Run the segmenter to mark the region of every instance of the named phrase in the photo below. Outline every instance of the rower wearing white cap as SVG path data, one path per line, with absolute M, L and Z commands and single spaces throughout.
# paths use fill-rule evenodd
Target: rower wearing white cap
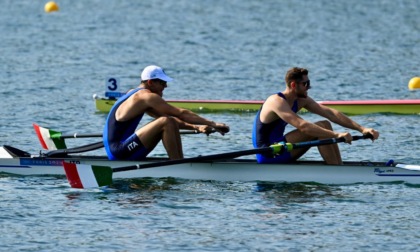
M 155 147 L 162 140 L 164 146 L 170 159 L 179 159 L 183 158 L 182 144 L 179 129 L 191 129 L 199 132 L 209 134 L 214 129 L 223 135 L 229 131 L 229 126 L 223 123 L 217 123 L 202 117 L 189 110 L 175 107 L 170 105 L 162 98 L 163 91 L 167 86 L 167 82 L 173 81 L 160 66 L 151 65 L 146 67 L 141 74 L 141 82 L 138 88 L 131 90 L 124 96 L 118 99 L 109 112 L 103 132 L 105 149 L 110 160 L 140 160 L 145 158 Z M 156 119 L 136 130 L 140 121 L 145 113 Z

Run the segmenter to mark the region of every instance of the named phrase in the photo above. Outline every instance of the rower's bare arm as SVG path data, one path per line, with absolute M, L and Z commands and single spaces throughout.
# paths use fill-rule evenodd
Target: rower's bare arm
M 320 138 L 320 139 L 325 138 L 335 138 L 340 137 L 340 133 L 337 133 L 333 131 L 326 129 L 315 124 L 305 120 L 298 115 L 294 113 L 285 113 L 287 114 L 283 114 L 283 120 L 287 122 L 291 125 L 295 127 L 301 132 L 304 134 Z
M 308 102 L 305 106 L 306 109 L 311 112 L 319 115 L 326 118 L 335 123 L 347 128 L 351 129 L 356 130 L 364 134 L 371 134 L 373 137 L 373 141 L 379 137 L 379 132 L 371 128 L 366 128 L 360 125 L 347 116 L 341 112 L 335 109 L 327 107 L 312 100 L 312 102 Z
M 180 129 L 183 129 L 194 130 L 198 132 L 207 134 L 208 135 L 214 132 L 214 128 L 210 126 L 206 125 L 197 125 L 188 123 L 176 117 L 173 117 L 178 123 Z
M 311 101 L 306 104 L 305 103 L 305 108 L 310 112 L 316 114 L 317 114 L 327 119 L 344 127 L 356 130 L 361 132 L 363 127 L 353 121 L 348 117 L 342 113 L 337 110 L 323 105 L 316 102 L 311 99 Z
M 214 122 L 200 116 L 189 110 L 185 109 L 181 109 L 180 108 L 181 112 L 177 117 L 182 120 L 189 123 L 196 124 L 194 125 L 208 126 L 215 129 L 215 130 L 223 135 L 229 132 L 230 130 L 229 126 L 223 123 Z M 199 128 L 200 132 L 205 131 L 204 133 L 208 133 L 211 129 L 206 127 L 204 127 Z
M 272 106 L 274 113 L 279 117 L 289 124 L 293 126 L 297 129 L 304 134 L 320 138 L 334 138 L 343 136 L 349 133 L 344 133 L 344 135 L 339 135 L 341 134 L 330 130 L 326 129 L 315 124 L 305 120 L 291 110 L 287 102 L 277 102 L 276 106 Z
M 222 134 L 229 132 L 229 126 L 223 123 L 217 123 L 204 118 L 189 110 L 176 107 L 169 104 L 160 97 L 153 97 L 148 101 L 151 108 L 153 108 L 154 113 L 163 116 L 163 115 L 172 116 L 178 118 L 180 128 L 185 129 L 191 129 L 198 130 L 201 132 L 206 133 L 210 132 L 213 128 Z

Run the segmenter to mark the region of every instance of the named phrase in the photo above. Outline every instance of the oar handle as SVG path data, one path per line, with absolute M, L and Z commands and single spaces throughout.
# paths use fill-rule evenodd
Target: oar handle
M 197 130 L 180 130 L 180 134 L 182 135 L 189 134 L 199 134 L 202 133 Z M 211 134 L 217 132 L 217 131 L 213 129 L 214 130 L 209 131 L 208 134 Z M 204 132 L 203 134 L 205 134 Z
M 374 138 L 372 134 L 369 133 L 367 134 L 357 136 L 353 136 L 353 140 L 352 138 L 353 141 L 363 139 L 372 139 Z

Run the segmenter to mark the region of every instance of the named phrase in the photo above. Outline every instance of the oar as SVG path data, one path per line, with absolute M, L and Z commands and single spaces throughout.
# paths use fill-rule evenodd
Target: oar
M 52 150 L 67 149 L 65 142 L 65 139 L 72 138 L 102 138 L 104 135 L 99 133 L 95 134 L 81 134 L 77 133 L 69 134 L 64 134 L 61 132 L 39 126 L 38 124 L 33 123 L 33 126 L 40 142 L 43 148 L 48 150 Z M 196 130 L 184 130 L 179 132 L 181 134 L 199 134 L 200 132 Z M 215 131 L 209 132 L 214 133 Z M 76 151 L 72 153 L 77 153 Z
M 72 148 L 65 149 L 61 149 L 49 151 L 47 153 L 43 153 L 42 156 L 47 157 L 66 157 L 68 153 L 69 154 L 72 154 L 86 152 L 95 150 L 104 147 L 104 145 L 103 141 L 99 141 L 99 142 L 89 144 L 76 147 Z
M 256 154 L 279 154 L 285 151 L 289 151 L 296 149 L 322 145 L 332 144 L 341 142 L 345 142 L 345 138 L 330 138 L 332 139 L 327 139 L 295 143 L 281 143 L 272 145 L 268 147 L 245 150 L 204 156 L 201 156 L 176 160 L 172 160 L 143 164 L 139 164 L 114 168 L 107 166 L 96 166 L 84 164 L 78 164 L 63 162 L 63 164 L 68 181 L 73 188 L 91 188 L 105 186 L 112 184 L 112 175 L 114 172 L 118 172 L 142 169 L 187 163 L 194 162 L 199 162 L 219 160 L 235 158 L 241 156 Z M 371 134 L 370 135 L 354 136 L 353 141 L 361 139 L 372 138 Z
M 65 149 L 67 148 L 65 143 L 63 139 L 60 139 L 61 132 L 55 131 L 47 128 L 41 127 L 37 124 L 33 123 L 33 125 L 34 129 L 43 148 L 49 150 Z

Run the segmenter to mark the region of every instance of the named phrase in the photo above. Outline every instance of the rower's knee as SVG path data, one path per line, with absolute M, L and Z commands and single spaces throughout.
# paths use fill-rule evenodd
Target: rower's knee
M 179 127 L 177 121 L 172 117 L 164 116 L 159 118 L 158 117 L 159 122 L 163 127 L 166 130 L 174 129 L 175 130 L 179 130 Z
M 321 127 L 329 130 L 332 130 L 332 126 L 330 122 L 331 121 L 325 120 L 321 120 L 323 121 L 319 121 L 314 124 L 316 124 Z

